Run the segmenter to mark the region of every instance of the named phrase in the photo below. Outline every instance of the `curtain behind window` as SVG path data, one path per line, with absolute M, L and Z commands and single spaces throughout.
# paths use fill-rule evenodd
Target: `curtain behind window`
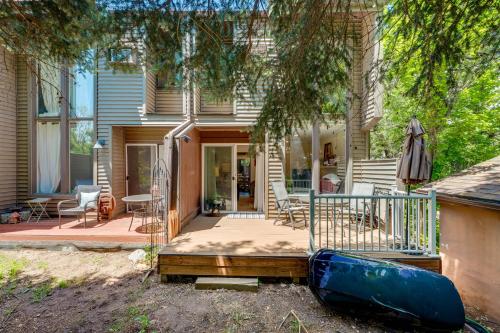
M 50 122 L 44 123 L 38 122 L 37 127 L 37 192 L 42 193 L 54 193 L 58 190 L 61 179 L 60 160 L 60 150 L 61 142 L 60 123 L 52 123 Z
M 60 114 L 60 109 L 59 100 L 61 91 L 60 90 L 60 67 L 50 64 L 40 63 L 37 84 L 38 82 L 38 117 L 58 117 Z

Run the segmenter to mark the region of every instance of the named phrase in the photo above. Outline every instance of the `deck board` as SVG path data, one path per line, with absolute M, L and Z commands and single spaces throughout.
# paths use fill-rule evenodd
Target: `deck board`
M 288 225 L 274 224 L 271 220 L 253 219 L 233 219 L 226 217 L 215 218 L 211 217 L 199 216 L 183 229 L 179 235 L 167 246 L 162 249 L 159 254 L 159 271 L 161 275 L 224 276 L 304 278 L 308 276 L 308 258 L 307 251 L 309 239 L 308 229 L 303 226 L 294 230 Z M 439 272 L 441 267 L 439 258 L 435 258 L 397 253 L 372 252 L 366 254 L 373 257 L 393 260 L 403 263 L 417 266 Z

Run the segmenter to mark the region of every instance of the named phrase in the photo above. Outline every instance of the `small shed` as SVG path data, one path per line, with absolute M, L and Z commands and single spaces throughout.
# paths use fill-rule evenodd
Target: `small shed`
M 465 303 L 479 308 L 495 321 L 500 321 L 500 156 L 476 165 L 457 174 L 427 185 L 419 191 L 435 188 L 440 209 L 439 218 L 440 224 L 440 255 L 442 259 L 442 273 L 452 280 L 459 291 Z

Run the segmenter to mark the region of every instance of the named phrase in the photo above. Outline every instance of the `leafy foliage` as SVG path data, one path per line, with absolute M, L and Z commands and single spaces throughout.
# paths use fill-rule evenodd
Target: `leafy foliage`
M 377 132 L 380 138 L 386 137 L 391 144 L 377 143 L 375 148 L 390 156 L 409 117 L 417 113 L 428 130 L 433 155 L 462 156 L 449 163 L 436 158 L 436 170 L 445 174 L 480 158 L 461 155 L 451 147 L 454 133 L 466 133 L 475 148 L 485 149 L 483 157 L 499 152 L 493 143 L 498 143 L 495 124 L 496 101 L 491 100 L 485 112 L 480 98 L 493 98 L 486 92 L 496 92 L 497 87 L 491 87 L 498 73 L 499 33 L 499 3 L 486 0 L 461 1 L 457 0 L 395 0 L 383 8 L 377 8 L 377 3 L 358 0 L 338 1 L 308 0 L 232 0 L 216 1 L 174 0 L 120 1 L 116 0 L 82 1 L 21 1 L 5 0 L 0 2 L 0 43 L 13 52 L 41 61 L 66 61 L 88 69 L 93 65 L 88 53 L 91 48 L 97 48 L 95 56 L 107 59 L 107 65 L 117 70 L 136 71 L 144 66 L 153 72 L 166 75 L 169 83 L 181 75 L 184 89 L 190 89 L 194 85 L 220 100 L 248 89 L 253 96 L 265 94 L 260 117 L 252 130 L 253 142 L 263 142 L 265 134 L 277 141 L 297 129 L 309 126 L 314 122 L 345 117 L 346 109 L 353 99 L 364 97 L 351 94 L 352 45 L 354 41 L 368 38 L 353 30 L 354 21 L 366 22 L 373 12 L 379 10 L 378 35 L 366 49 L 370 49 L 380 42 L 384 43 L 386 58 L 371 69 L 385 75 L 388 116 Z M 111 62 L 107 49 L 133 48 L 134 62 Z M 483 83 L 493 89 L 482 91 Z

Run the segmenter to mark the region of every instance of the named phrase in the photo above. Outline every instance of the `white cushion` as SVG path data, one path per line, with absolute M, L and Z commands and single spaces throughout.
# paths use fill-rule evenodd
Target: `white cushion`
M 80 195 L 80 207 L 84 208 L 87 203 L 92 202 L 86 207 L 89 208 L 95 208 L 96 206 L 96 202 L 94 202 L 98 199 L 100 192 L 98 191 L 96 192 L 87 192 L 89 193 L 81 192 Z

